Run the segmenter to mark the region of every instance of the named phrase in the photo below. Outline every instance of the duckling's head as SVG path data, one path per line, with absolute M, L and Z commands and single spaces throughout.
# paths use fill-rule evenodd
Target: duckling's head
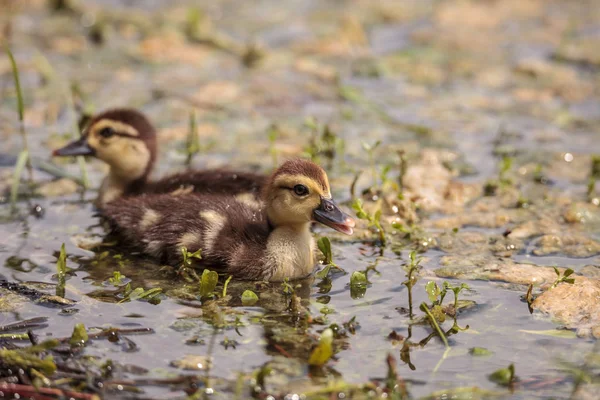
M 112 109 L 99 114 L 92 118 L 85 129 L 81 138 L 53 152 L 53 156 L 70 156 L 91 155 L 110 165 L 111 173 L 123 180 L 132 181 L 146 177 L 149 173 L 156 157 L 156 134 L 153 126 L 141 112 L 131 109 Z
M 344 213 L 332 199 L 327 175 L 321 167 L 307 160 L 297 159 L 285 162 L 276 170 L 263 190 L 263 195 L 266 205 L 266 210 L 270 223 L 275 226 L 294 226 L 305 225 L 313 221 L 317 221 L 336 230 L 349 235 L 353 233 L 354 221 L 351 217 Z

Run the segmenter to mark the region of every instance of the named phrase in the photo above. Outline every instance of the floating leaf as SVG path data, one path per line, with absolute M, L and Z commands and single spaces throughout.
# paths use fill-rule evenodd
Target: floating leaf
M 489 356 L 494 354 L 493 352 L 485 348 L 481 347 L 474 347 L 469 349 L 469 354 L 470 354 L 474 356 Z
M 515 371 L 514 364 L 510 364 L 507 368 L 503 368 L 496 371 L 489 375 L 489 380 L 500 385 L 505 386 L 510 386 L 514 382 L 515 378 Z
M 242 294 L 241 298 L 243 306 L 251 306 L 255 305 L 258 301 L 259 299 L 257 295 L 251 290 L 245 290 Z
M 540 331 L 532 330 L 519 330 L 522 332 L 526 333 L 553 337 L 558 338 L 572 339 L 577 338 L 577 334 L 573 331 L 567 330 L 549 329 L 551 330 L 538 330 Z
M 308 361 L 309 365 L 319 367 L 324 365 L 330 359 L 333 354 L 332 342 L 333 340 L 333 332 L 329 327 L 322 332 L 318 345 L 312 352 L 310 356 Z
M 205 269 L 202 274 L 201 278 L 200 289 L 200 296 L 205 297 L 213 294 L 214 291 L 218 282 L 218 276 L 217 272 Z
M 79 323 L 75 325 L 73 332 L 70 339 L 69 340 L 69 344 L 72 346 L 82 346 L 86 344 L 88 340 L 88 335 L 84 325 L 85 324 Z
M 354 271 L 351 276 L 350 282 L 350 286 L 351 296 L 353 299 L 362 298 L 366 292 L 367 286 L 368 281 L 365 273 L 360 271 Z

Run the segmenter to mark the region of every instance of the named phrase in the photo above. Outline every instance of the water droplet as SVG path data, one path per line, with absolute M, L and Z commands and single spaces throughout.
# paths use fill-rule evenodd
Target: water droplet
M 574 157 L 571 153 L 565 153 L 564 156 L 564 161 L 568 162 L 569 163 L 573 161 Z

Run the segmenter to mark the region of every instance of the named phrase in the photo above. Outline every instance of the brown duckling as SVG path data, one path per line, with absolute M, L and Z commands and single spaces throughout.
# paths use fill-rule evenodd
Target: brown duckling
M 310 161 L 297 159 L 285 162 L 270 177 L 262 192 L 262 202 L 251 204 L 229 196 L 203 195 L 182 195 L 177 197 L 166 195 L 150 195 L 118 200 L 108 203 L 101 213 L 110 221 L 115 232 L 127 242 L 144 253 L 172 265 L 179 265 L 182 260 L 182 247 L 191 252 L 201 250 L 202 264 L 242 279 L 277 281 L 303 277 L 311 273 L 315 265 L 314 254 L 314 242 L 310 230 L 311 221 L 316 221 L 349 235 L 353 233 L 354 220 L 339 209 L 331 197 L 328 177 L 323 169 Z
M 96 157 L 109 165 L 110 169 L 100 188 L 96 203 L 99 207 L 122 196 L 133 196 L 146 193 L 196 192 L 206 194 L 250 195 L 258 196 L 262 187 L 266 181 L 266 177 L 259 174 L 221 169 L 198 171 L 191 170 L 171 175 L 156 181 L 150 181 L 149 177 L 155 162 L 157 153 L 156 132 L 149 120 L 139 111 L 132 109 L 112 109 L 94 116 L 90 121 L 81 138 L 53 152 L 53 156 L 72 156 L 87 155 Z

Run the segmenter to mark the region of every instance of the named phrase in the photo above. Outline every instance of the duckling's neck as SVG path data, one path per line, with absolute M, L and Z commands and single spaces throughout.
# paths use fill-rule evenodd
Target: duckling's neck
M 304 277 L 310 274 L 314 268 L 314 241 L 310 231 L 310 222 L 291 225 L 283 225 L 275 227 L 269 236 L 267 244 L 267 257 L 273 264 L 274 272 L 270 279 L 272 281 L 282 281 L 286 278 L 292 279 Z
M 104 179 L 100 188 L 96 204 L 98 206 L 102 206 L 126 194 L 132 194 L 141 191 L 147 181 L 147 177 L 146 175 L 133 179 L 127 177 L 126 175 L 117 173 L 111 168 L 108 175 Z

